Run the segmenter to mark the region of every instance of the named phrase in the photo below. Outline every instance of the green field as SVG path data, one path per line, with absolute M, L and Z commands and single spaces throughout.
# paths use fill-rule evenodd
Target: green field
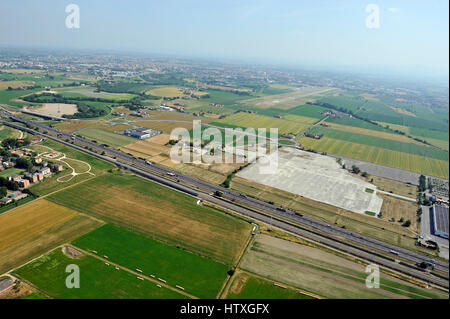
M 312 299 L 312 298 L 293 289 L 287 288 L 283 288 L 274 285 L 274 283 L 264 279 L 245 274 L 238 274 L 234 279 L 226 299 Z
M 251 224 L 224 214 L 207 207 L 197 205 L 197 199 L 191 197 L 136 176 L 113 173 L 107 173 L 98 177 L 47 197 L 49 200 L 78 211 L 95 216 L 119 227 L 124 228 L 167 243 L 173 246 L 181 247 L 200 255 L 205 256 L 226 264 L 233 264 L 243 247 L 250 234 Z
M 431 298 L 436 299 L 441 298 L 448 299 L 448 294 L 438 289 L 426 289 L 383 273 L 380 274 L 380 289 L 368 289 L 365 284 L 367 276 L 364 265 L 349 260 L 327 251 L 295 243 L 272 237 L 261 235 L 257 239 L 242 261 L 241 268 L 247 271 L 315 294 L 327 298 L 352 299 L 386 299 L 409 298 L 418 299 Z
M 10 100 L 16 99 L 22 96 L 38 91 L 38 89 L 33 89 L 35 90 L 20 90 L 4 91 L 0 91 L 0 104 L 6 104 L 12 107 L 21 107 L 21 106 L 29 104 L 30 103 L 24 102 L 18 102 L 12 101 Z
M 0 141 L 4 139 L 12 137 L 16 135 L 13 129 L 4 127 L 6 128 L 4 128 L 0 129 Z
M 134 143 L 138 141 L 137 139 L 116 133 L 107 131 L 100 128 L 87 128 L 76 132 L 76 134 L 80 135 L 89 139 L 94 140 L 101 144 L 106 144 L 113 147 L 119 147 L 124 146 L 128 144 Z
M 183 296 L 164 287 L 158 288 L 155 283 L 146 280 L 142 281 L 137 279 L 136 276 L 123 270 L 117 270 L 112 266 L 107 266 L 100 260 L 86 255 L 76 259 L 69 258 L 62 253 L 61 248 L 50 253 L 15 271 L 14 273 L 37 287 L 52 297 L 60 299 L 91 299 L 95 298 L 106 299 L 141 298 L 154 299 L 165 298 L 170 299 L 183 298 Z M 74 264 L 78 266 L 80 270 L 80 288 L 74 288 L 70 289 L 66 287 L 66 279 L 69 274 L 65 271 L 68 264 Z
M 397 141 L 390 139 L 388 139 L 351 132 L 347 132 L 330 128 L 320 127 L 317 126 L 309 130 L 312 133 L 320 134 L 326 137 L 339 140 L 371 146 L 382 148 L 389 150 L 413 154 L 445 161 L 449 161 L 449 156 L 448 152 L 432 147 Z
M 332 154 L 353 158 L 374 163 L 420 173 L 444 178 L 448 178 L 449 174 L 449 169 L 448 160 L 440 160 L 433 158 L 376 147 L 352 142 L 323 137 L 320 140 L 304 137 L 299 139 L 299 141 L 303 147 L 321 152 L 326 152 Z
M 251 114 L 240 112 L 231 115 L 216 122 L 242 127 L 251 127 L 256 129 L 261 128 L 266 128 L 268 132 L 272 128 L 278 128 L 278 133 L 281 134 L 288 133 L 292 133 L 296 134 L 308 128 L 313 123 L 317 120 L 316 119 L 291 115 L 288 119 L 282 119 L 271 117 L 254 114 Z
M 138 269 L 142 270 L 144 275 L 154 275 L 158 278 L 162 278 L 167 281 L 167 284 L 173 287 L 177 285 L 184 287 L 186 292 L 201 298 L 215 298 L 223 284 L 227 276 L 228 267 L 214 261 L 162 243 L 122 229 L 107 224 L 96 230 L 75 240 L 72 244 L 85 250 L 96 250 L 100 256 L 107 255 L 112 262 L 119 264 L 132 270 Z
M 15 168 L 11 168 L 1 171 L 0 172 L 0 177 L 7 177 L 14 174 L 20 174 L 24 172 L 24 170 Z
M 106 99 L 115 100 L 129 100 L 137 96 L 136 94 L 117 93 L 99 92 L 95 92 L 95 88 L 89 87 L 77 87 L 73 88 L 67 88 L 56 91 L 64 97 L 70 98 L 73 97 L 89 97 Z

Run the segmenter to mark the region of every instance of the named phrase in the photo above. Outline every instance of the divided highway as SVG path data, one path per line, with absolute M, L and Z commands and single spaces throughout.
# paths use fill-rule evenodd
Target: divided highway
M 252 198 L 228 189 L 205 182 L 183 174 L 176 173 L 176 178 L 170 178 L 168 174 L 173 172 L 169 169 L 155 164 L 150 164 L 143 160 L 122 152 L 58 130 L 34 121 L 28 120 L 8 112 L 1 111 L 0 115 L 9 118 L 14 121 L 26 124 L 28 128 L 9 122 L 2 123 L 35 134 L 39 134 L 102 159 L 123 167 L 139 175 L 189 194 L 262 222 L 270 223 L 274 226 L 285 230 L 314 240 L 334 248 L 404 273 L 434 284 L 448 288 L 449 284 L 448 278 L 432 273 L 425 272 L 414 266 L 401 262 L 394 259 L 403 259 L 413 263 L 429 262 L 430 258 L 422 254 L 411 251 L 334 226 L 304 215 L 299 215 L 292 211 L 282 209 L 258 199 Z M 436 259 L 435 269 L 448 274 L 449 264 Z M 86 146 L 113 157 L 103 156 L 84 148 Z M 208 195 L 220 190 L 224 194 L 220 197 Z M 68 138 L 78 145 L 66 142 Z M 40 131 L 39 133 L 32 129 L 38 127 Z M 42 134 L 45 130 L 49 134 Z

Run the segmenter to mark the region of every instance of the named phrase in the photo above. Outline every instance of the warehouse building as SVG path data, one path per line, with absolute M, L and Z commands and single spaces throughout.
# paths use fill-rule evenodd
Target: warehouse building
M 431 220 L 432 232 L 434 235 L 449 239 L 449 208 L 448 206 L 438 205 L 433 205 L 431 209 L 430 208 L 431 214 Z

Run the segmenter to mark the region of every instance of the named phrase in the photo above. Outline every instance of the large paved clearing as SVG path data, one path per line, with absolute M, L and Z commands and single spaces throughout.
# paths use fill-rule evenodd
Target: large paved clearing
M 257 183 L 270 186 L 296 194 L 318 201 L 359 213 L 372 212 L 378 214 L 381 208 L 383 200 L 376 193 L 376 186 L 356 178 L 345 170 L 341 168 L 334 158 L 293 149 L 283 148 L 279 152 L 278 165 L 278 171 L 274 174 L 260 174 L 260 163 L 256 162 L 246 168 L 237 174 L 239 176 Z M 367 192 L 366 189 L 370 189 L 374 192 Z M 270 156 L 277 156 L 275 153 Z

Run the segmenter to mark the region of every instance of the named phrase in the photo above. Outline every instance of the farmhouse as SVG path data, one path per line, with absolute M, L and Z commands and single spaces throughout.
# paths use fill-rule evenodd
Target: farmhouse
M 26 179 L 22 179 L 22 178 L 17 182 L 19 186 L 19 187 L 24 188 L 28 187 L 29 185 L 30 187 L 30 181 Z
M 44 177 L 50 175 L 51 173 L 51 171 L 49 167 L 46 167 L 42 168 L 40 172 Z
M 23 151 L 19 150 L 13 150 L 9 153 L 12 153 L 10 154 L 16 157 L 22 157 L 24 155 Z
M 59 172 L 63 170 L 63 166 L 60 164 L 53 163 L 49 165 L 50 169 L 54 172 Z
M 20 176 L 16 174 L 13 174 L 9 176 L 8 179 L 9 181 L 18 182 L 20 179 L 21 181 L 21 176 Z

